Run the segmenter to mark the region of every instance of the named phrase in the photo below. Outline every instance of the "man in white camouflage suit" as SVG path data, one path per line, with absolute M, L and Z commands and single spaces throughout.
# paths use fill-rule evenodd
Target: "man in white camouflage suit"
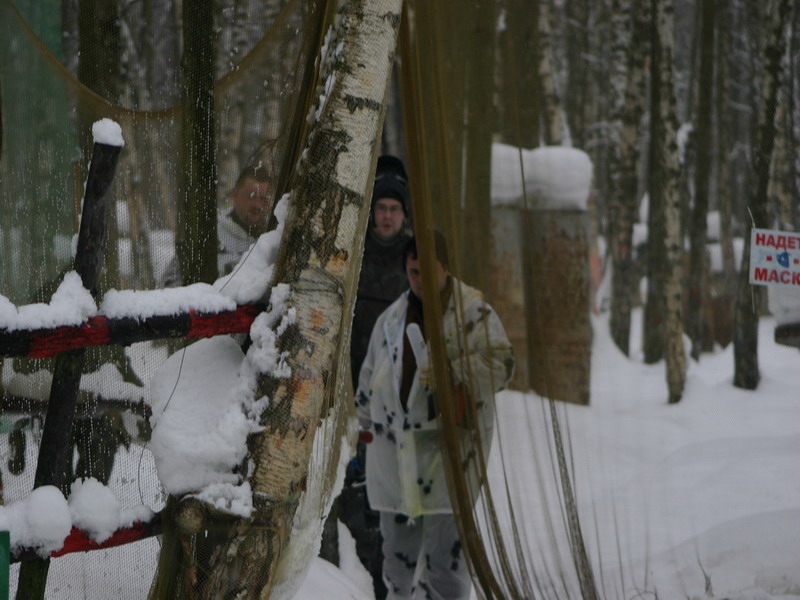
M 356 402 L 361 427 L 373 435 L 366 455 L 366 479 L 368 499 L 372 508 L 379 511 L 384 555 L 383 578 L 389 590 L 388 599 L 468 600 L 471 587 L 469 572 L 464 558 L 445 478 L 436 405 L 438 395 L 432 389 L 427 349 L 420 353 L 419 332 L 424 331 L 422 281 L 415 239 L 410 240 L 403 257 L 410 288 L 378 317 L 360 373 Z M 514 363 L 512 349 L 498 315 L 483 299 L 482 294 L 451 276 L 445 238 L 435 231 L 437 285 L 443 306 L 443 331 L 449 365 L 448 381 L 443 384 L 451 387 L 456 419 L 466 440 L 472 427 L 479 427 L 488 449 L 494 425 L 494 395 L 511 379 Z M 475 422 L 467 423 L 463 403 L 474 399 L 477 412 Z

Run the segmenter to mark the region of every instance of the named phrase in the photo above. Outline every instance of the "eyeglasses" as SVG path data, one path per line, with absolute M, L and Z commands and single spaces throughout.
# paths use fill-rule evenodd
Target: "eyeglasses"
M 385 204 L 379 202 L 375 204 L 374 208 L 374 212 L 398 213 L 403 211 L 403 207 L 397 202 L 393 202 L 390 204 Z

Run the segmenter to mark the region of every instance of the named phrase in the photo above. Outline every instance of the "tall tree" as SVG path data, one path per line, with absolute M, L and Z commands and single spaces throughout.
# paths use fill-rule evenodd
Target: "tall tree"
M 564 103 L 567 120 L 574 146 L 585 149 L 587 116 L 591 93 L 589 84 L 590 62 L 590 14 L 594 3 L 588 3 L 583 0 L 567 0 L 564 4 L 561 18 L 563 25 L 559 33 L 564 45 L 564 66 L 566 70 L 564 94 Z
M 709 201 L 709 186 L 711 173 L 712 127 L 712 99 L 713 95 L 715 10 L 716 0 L 702 0 L 700 39 L 700 65 L 697 80 L 698 99 L 694 123 L 696 159 L 694 183 L 694 201 L 690 229 L 690 250 L 687 313 L 688 332 L 692 343 L 691 355 L 697 361 L 703 348 L 704 315 L 706 292 L 705 287 L 708 280 L 707 241 L 707 220 Z
M 733 306 L 736 293 L 736 266 L 733 237 L 733 210 L 730 154 L 731 150 L 730 114 L 731 110 L 729 99 L 729 49 L 730 36 L 727 29 L 729 19 L 729 8 L 725 7 L 717 15 L 717 30 L 715 38 L 717 66 L 714 72 L 716 95 L 715 104 L 716 108 L 715 117 L 716 136 L 715 151 L 717 166 L 716 188 L 717 208 L 720 218 L 720 241 L 724 287 L 721 292 L 722 299 L 717 308 L 724 311 L 723 315 L 718 314 L 714 316 L 725 325 L 725 334 L 721 340 L 724 347 L 730 342 L 731 328 L 727 326 L 733 322 Z M 716 332 L 716 338 L 720 339 L 720 332 Z
M 649 273 L 648 308 L 651 318 L 648 324 L 657 327 L 666 362 L 669 403 L 678 402 L 682 396 L 685 379 L 685 357 L 682 338 L 683 324 L 681 263 L 683 252 L 681 224 L 681 202 L 677 139 L 677 124 L 673 62 L 673 6 L 671 0 L 651 0 L 653 26 L 651 120 L 650 225 L 648 250 L 652 268 Z M 663 224 L 656 233 L 654 226 L 656 219 Z M 654 279 L 659 285 L 652 286 Z
M 491 217 L 491 142 L 495 123 L 491 118 L 494 87 L 494 61 L 496 6 L 490 2 L 474 2 L 468 13 L 469 48 L 481 50 L 473 53 L 465 76 L 466 118 L 465 129 L 466 141 L 465 145 L 466 151 L 463 189 L 464 203 L 462 235 L 472 243 L 463 247 L 464 252 L 476 253 L 483 257 L 490 253 L 490 228 L 486 226 Z M 462 278 L 480 289 L 488 289 L 488 262 L 472 260 L 465 254 L 461 260 Z
M 183 4 L 183 32 L 184 50 L 182 59 L 183 77 L 183 143 L 182 154 L 184 167 L 181 189 L 182 212 L 185 216 L 183 231 L 176 245 L 184 283 L 211 282 L 217 277 L 217 261 L 216 184 L 214 99 L 213 95 L 215 43 L 213 20 L 213 3 L 202 0 L 186 0 Z
M 500 87 L 501 111 L 499 128 L 503 141 L 509 144 L 527 148 L 538 147 L 540 138 L 539 120 L 540 116 L 540 100 L 537 87 L 538 71 L 536 62 L 539 12 L 538 7 L 539 0 L 502 0 L 502 23 L 504 27 L 500 33 Z M 525 48 L 527 52 L 519 53 L 518 48 Z
M 786 46 L 787 23 L 792 4 L 789 0 L 768 0 L 764 16 L 765 43 L 763 49 L 763 69 L 760 86 L 761 90 L 751 168 L 753 187 L 748 208 L 753 221 L 746 223 L 745 244 L 736 303 L 734 342 L 734 386 L 746 389 L 755 390 L 760 380 L 758 361 L 758 330 L 759 314 L 763 297 L 763 288 L 749 284 L 749 256 L 751 228 L 765 228 L 769 226 L 768 209 L 768 192 L 770 168 L 775 138 L 775 117 L 782 71 L 783 57 Z
M 336 49 L 336 61 L 325 55 L 319 62 L 332 72 L 322 72 L 320 82 L 332 81 L 298 168 L 302 173 L 291 185 L 291 204 L 274 279 L 291 287 L 286 309 L 297 312 L 296 324 L 283 330 L 277 341 L 292 372 L 285 380 L 261 374 L 255 395 L 272 399 L 261 418 L 264 428 L 249 440 L 251 473 L 249 479 L 255 501 L 252 519 L 237 518 L 225 531 L 222 543 L 210 557 L 208 567 L 194 592 L 199 597 L 268 598 L 280 582 L 280 572 L 293 569 L 286 551 L 302 498 L 308 496 L 312 474 L 308 468 L 319 423 L 353 405 L 344 380 L 350 380 L 349 362 L 337 360 L 349 343 L 349 324 L 370 204 L 366 195 L 375 170 L 368 158 L 376 151 L 383 118 L 383 105 L 400 19 L 401 0 L 354 0 L 343 3 L 327 46 L 329 53 Z M 206 527 L 204 510 L 189 500 L 179 507 L 176 523 L 187 526 L 182 532 L 185 540 L 197 539 Z M 319 512 L 313 514 L 321 529 Z M 321 30 L 313 39 L 322 41 Z M 256 348 L 262 341 L 253 339 Z
M 612 51 L 615 75 L 611 79 L 614 103 L 614 139 L 613 159 L 609 167 L 608 232 L 612 262 L 612 291 L 610 313 L 610 332 L 615 343 L 626 356 L 629 352 L 632 301 L 634 294 L 638 294 L 636 272 L 632 251 L 633 225 L 637 219 L 639 146 L 641 130 L 640 126 L 646 103 L 646 66 L 650 25 L 647 10 L 633 10 L 631 0 L 616 0 L 612 5 L 616 44 Z
M 561 145 L 564 139 L 566 125 L 556 83 L 550 20 L 550 0 L 538 0 L 539 9 L 537 55 L 539 88 L 542 105 L 542 136 L 545 145 Z

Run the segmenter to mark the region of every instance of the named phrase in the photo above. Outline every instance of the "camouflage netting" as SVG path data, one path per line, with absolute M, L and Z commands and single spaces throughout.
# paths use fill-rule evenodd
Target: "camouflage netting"
M 452 274 L 484 291 L 505 325 L 517 359 L 512 388 L 587 404 L 590 350 L 588 257 L 593 243 L 586 211 L 592 166 L 584 155 L 570 157 L 584 183 L 565 208 L 550 182 L 529 190 L 518 166 L 529 159 L 515 148 L 492 144 L 493 70 L 479 36 L 493 36 L 494 19 L 476 4 L 407 1 L 400 18 L 400 1 L 252 1 L 119 3 L 103 0 L 69 3 L 0 0 L 0 293 L 17 306 L 48 301 L 69 269 L 92 146 L 91 124 L 104 117 L 120 124 L 125 142 L 114 181 L 103 272 L 98 291 L 159 289 L 176 259 L 185 284 L 217 279 L 216 211 L 229 208 L 230 193 L 240 172 L 255 165 L 266 170 L 271 203 L 290 192 L 290 207 L 274 279 L 291 285 L 298 326 L 285 332 L 279 343 L 294 371 L 291 380 L 259 379 L 259 392 L 274 400 L 261 419 L 267 428 L 250 439 L 247 476 L 254 491 L 256 515 L 252 520 L 223 518 L 163 493 L 149 452 L 148 382 L 156 370 L 184 342 L 158 340 L 87 351 L 72 441 L 76 451 L 67 478 L 93 476 L 109 485 L 125 507 L 143 504 L 161 514 L 165 535 L 95 553 L 69 555 L 51 560 L 47 593 L 53 597 L 137 597 L 189 597 L 189 587 L 205 598 L 237 593 L 245 584 L 251 597 L 288 594 L 310 558 L 287 541 L 315 544 L 297 533 L 298 523 L 317 533 L 341 472 L 336 470 L 352 436 L 352 388 L 346 359 L 353 302 L 369 209 L 368 199 L 384 115 L 399 91 L 403 135 L 386 136 L 409 165 L 414 221 L 422 257 L 433 257 L 433 229 L 441 230 L 449 241 Z M 583 549 L 563 451 L 542 459 L 542 478 L 559 471 L 553 514 L 566 513 L 568 537 L 553 535 L 543 543 L 564 546 L 543 564 L 520 515 L 524 507 L 511 505 L 509 487 L 488 490 L 486 459 L 493 440 L 463 435 L 445 394 L 440 411 L 451 488 L 472 573 L 483 597 L 528 599 L 545 587 L 593 598 L 593 579 Z M 12 357 L 3 359 L 0 446 L 3 503 L 11 504 L 31 494 L 54 360 Z M 436 381 L 446 381 L 439 298 L 426 296 Z M 512 123 L 525 99 L 511 96 L 503 118 Z M 555 406 L 542 419 L 552 424 L 557 448 L 561 443 Z M 386 90 L 398 38 L 396 85 Z M 518 181 L 518 190 L 497 191 L 497 180 Z M 512 174 L 491 170 L 499 152 Z M 501 504 L 512 522 L 498 522 L 496 507 Z

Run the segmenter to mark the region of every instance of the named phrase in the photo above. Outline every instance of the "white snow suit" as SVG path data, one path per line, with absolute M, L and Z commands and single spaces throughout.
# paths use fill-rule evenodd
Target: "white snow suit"
M 217 256 L 218 270 L 218 276 L 222 277 L 230 273 L 236 265 L 241 257 L 258 238 L 251 235 L 240 225 L 233 220 L 233 208 L 217 213 L 217 226 L 218 248 Z M 181 285 L 181 275 L 179 261 L 175 255 L 167 266 L 161 279 L 161 286 L 166 287 L 172 287 Z
M 426 514 L 452 512 L 445 479 L 432 395 L 427 386 L 420 385 L 417 372 L 414 377 L 407 403 L 407 411 L 403 409 L 399 396 L 405 322 L 409 291 L 400 296 L 377 320 L 360 374 L 356 399 L 358 416 L 362 428 L 371 430 L 374 438 L 367 448 L 367 486 L 370 505 L 376 510 L 402 513 L 411 517 Z M 477 401 L 485 444 L 488 449 L 494 422 L 494 394 L 505 386 L 513 371 L 513 355 L 510 343 L 497 314 L 483 299 L 481 293 L 453 278 L 453 293 L 443 315 L 443 331 L 454 382 L 462 384 Z M 463 319 L 457 315 L 456 307 L 463 307 Z

